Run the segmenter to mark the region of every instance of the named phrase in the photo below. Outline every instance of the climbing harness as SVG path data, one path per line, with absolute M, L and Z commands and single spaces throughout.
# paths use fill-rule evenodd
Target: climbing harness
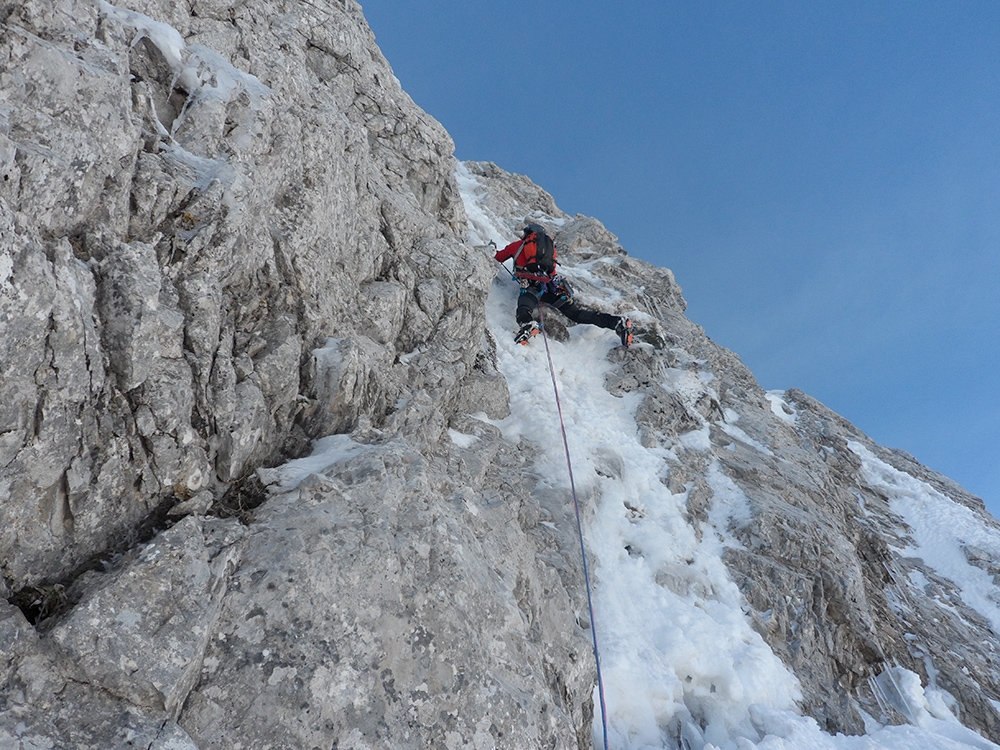
M 544 315 L 539 305 L 540 328 L 542 332 L 561 430 L 577 524 L 583 567 L 584 580 L 586 589 L 594 656 L 596 665 L 603 734 L 604 750 L 609 750 L 607 714 L 604 689 L 594 613 L 588 566 L 583 534 L 580 507 L 576 490 L 567 436 L 550 348 L 544 324 Z

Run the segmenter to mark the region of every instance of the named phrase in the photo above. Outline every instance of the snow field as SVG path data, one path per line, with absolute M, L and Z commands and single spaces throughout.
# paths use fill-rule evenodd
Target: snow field
M 604 389 L 604 376 L 612 366 L 605 354 L 619 342 L 611 332 L 590 326 L 574 326 L 568 344 L 550 340 L 578 495 L 583 508 L 586 541 L 592 567 L 597 629 L 613 746 L 625 748 L 665 747 L 681 730 L 693 748 L 712 742 L 722 747 L 732 735 L 756 737 L 746 706 L 758 701 L 792 710 L 799 694 L 796 682 L 748 623 L 740 607 L 740 594 L 721 562 L 721 542 L 714 532 L 700 540 L 684 516 L 686 495 L 673 495 L 660 480 L 667 466 L 668 451 L 644 449 L 639 442 L 634 414 L 640 396 L 615 397 Z M 524 435 L 540 448 L 535 464 L 545 486 L 571 491 L 544 342 L 536 337 L 527 347 L 513 344 L 513 316 L 518 287 L 499 276 L 489 298 L 488 320 L 498 344 L 498 364 L 510 384 L 512 415 L 498 425 L 509 440 Z M 730 482 L 725 491 L 742 495 Z

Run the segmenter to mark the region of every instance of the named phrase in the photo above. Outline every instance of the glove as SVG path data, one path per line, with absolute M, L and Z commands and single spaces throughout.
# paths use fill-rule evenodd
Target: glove
M 552 283 L 553 285 L 555 294 L 559 296 L 560 300 L 572 301 L 573 295 L 573 291 L 571 285 L 565 278 L 559 275 L 554 278 Z

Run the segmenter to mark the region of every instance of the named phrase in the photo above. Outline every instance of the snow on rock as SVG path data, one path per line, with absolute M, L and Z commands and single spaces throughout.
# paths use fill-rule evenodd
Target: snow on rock
M 785 421 L 794 424 L 795 412 L 784 399 L 782 392 L 774 391 L 769 391 L 766 395 L 771 405 L 771 409 L 774 414 Z
M 867 439 L 800 392 L 763 392 L 735 357 L 708 342 L 693 325 L 666 310 L 684 303 L 669 287 L 654 301 L 647 292 L 656 273 L 622 257 L 612 234 L 581 247 L 576 217 L 549 224 L 560 250 L 561 272 L 581 287 L 580 303 L 640 320 L 634 347 L 626 353 L 606 330 L 570 325 L 568 339 L 518 346 L 511 340 L 518 288 L 498 271 L 488 302 L 488 323 L 497 342 L 498 366 L 510 384 L 511 416 L 494 422 L 511 442 L 530 438 L 538 447 L 534 463 L 552 491 L 561 487 L 563 501 L 551 501 L 555 530 L 573 523 L 564 501 L 570 491 L 547 359 L 551 353 L 578 493 L 583 503 L 612 748 L 821 748 L 994 747 L 958 721 L 956 711 L 981 728 L 996 727 L 994 709 L 959 703 L 943 685 L 997 683 L 993 671 L 965 680 L 978 637 L 969 631 L 969 655 L 960 667 L 929 653 L 950 648 L 928 624 L 901 615 L 898 597 L 912 594 L 884 590 L 888 567 L 905 567 L 913 549 L 899 545 L 897 560 L 880 534 L 896 539 L 898 520 L 882 531 L 883 511 L 896 512 L 913 527 L 920 549 L 935 549 L 935 571 L 950 571 L 974 609 L 998 594 L 995 583 L 967 560 L 994 558 L 994 533 L 977 514 L 864 452 Z M 538 214 L 526 209 L 546 201 L 532 196 L 513 213 L 509 205 L 524 189 L 516 179 L 505 199 L 495 166 L 467 163 L 459 180 L 475 239 L 505 243 Z M 903 508 L 899 486 L 923 487 L 908 497 L 935 509 Z M 854 523 L 839 509 L 878 508 Z M 947 545 L 930 536 L 930 529 L 948 529 Z M 595 715 L 594 741 L 601 739 L 600 716 Z M 954 538 L 956 523 L 966 530 L 961 543 Z M 904 685 L 889 700 L 886 685 Z M 995 643 L 993 629 L 978 631 Z M 892 665 L 895 659 L 921 672 Z M 544 313 L 564 326 L 557 312 Z
M 600 220 L 567 214 L 533 181 L 484 162 L 455 163 L 450 136 L 403 93 L 354 0 L 211 2 L 26 0 L 11 7 L 0 35 L 4 99 L 0 137 L 0 696 L 0 745 L 14 747 L 589 748 L 604 735 L 590 636 L 599 639 L 611 747 L 697 750 L 987 748 L 1000 738 L 998 647 L 1000 530 L 978 500 L 904 454 L 882 448 L 803 392 L 764 392 L 742 362 L 684 316 L 685 300 L 671 271 L 631 258 Z M 545 311 L 544 336 L 519 347 L 512 338 L 518 289 L 490 257 L 529 221 L 548 227 L 580 305 L 634 320 L 636 344 L 623 350 L 614 334 Z M 589 610 L 568 468 L 571 464 L 590 564 L 594 616 Z
M 988 621 L 994 632 L 1000 632 L 1000 603 L 995 576 L 1000 570 L 996 565 L 1000 558 L 1000 528 L 982 523 L 982 517 L 966 506 L 958 503 L 930 485 L 882 461 L 862 444 L 852 440 L 848 446 L 861 458 L 864 477 L 888 498 L 890 509 L 901 517 L 909 529 L 909 542 L 898 550 L 901 555 L 921 559 L 931 570 L 952 582 L 964 602 Z

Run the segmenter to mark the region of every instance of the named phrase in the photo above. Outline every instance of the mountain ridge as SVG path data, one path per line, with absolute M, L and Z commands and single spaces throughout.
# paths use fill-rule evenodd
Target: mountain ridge
M 717 488 L 706 484 L 706 449 L 744 496 L 751 522 L 734 533 L 738 540 L 723 555 L 748 604 L 755 627 L 799 677 L 805 694 L 803 705 L 830 733 L 862 731 L 868 715 L 885 716 L 880 689 L 868 685 L 882 671 L 904 665 L 930 679 L 917 655 L 924 639 L 933 645 L 925 655 L 934 663 L 952 660 L 955 641 L 940 639 L 920 621 L 937 622 L 942 617 L 907 590 L 911 567 L 924 568 L 922 561 L 898 556 L 890 547 L 905 548 L 906 524 L 889 506 L 886 487 L 865 473 L 859 451 L 870 450 L 873 459 L 950 495 L 995 534 L 997 527 L 980 500 L 901 453 L 877 445 L 848 422 L 802 392 L 765 393 L 735 355 L 711 342 L 700 328 L 682 317 L 683 301 L 651 321 L 643 313 L 652 307 L 643 297 L 646 278 L 655 279 L 660 270 L 628 258 L 633 273 L 619 297 L 617 313 L 632 309 L 640 331 L 652 321 L 657 341 L 668 345 L 612 358 L 622 367 L 605 385 L 612 392 L 643 393 L 643 402 L 636 408 L 636 420 L 643 446 L 680 449 L 664 479 L 674 492 L 686 494 L 686 518 L 695 526 L 707 522 Z M 957 640 L 972 643 L 984 623 L 979 613 L 968 612 L 949 623 L 967 634 Z M 991 706 L 973 684 L 951 686 L 976 704 L 987 726 L 992 724 Z M 769 604 L 779 594 L 793 594 L 797 602 L 783 612 Z M 604 230 L 604 257 L 621 257 L 615 238 Z M 975 666 L 977 678 L 989 685 L 993 660 Z M 570 249 L 563 260 L 572 280 L 577 259 Z M 967 561 L 974 568 L 983 554 L 968 546 Z M 981 660 L 974 647 L 964 657 L 975 663 Z M 494 168 L 486 165 L 480 178 L 486 180 Z M 979 623 L 966 630 L 965 618 Z M 553 224 L 573 222 L 562 215 Z M 678 287 L 668 297 L 682 299 Z M 623 275 L 615 274 L 619 294 Z M 702 442 L 689 436 L 704 431 Z M 474 227 L 477 216 L 466 206 Z M 718 380 L 715 390 L 704 383 Z
M 597 632 L 608 645 L 613 735 L 621 747 L 843 747 L 837 733 L 864 734 L 890 750 L 905 746 L 907 725 L 926 746 L 993 747 L 957 722 L 998 740 L 995 594 L 1000 531 L 977 498 L 899 452 L 883 449 L 804 393 L 765 393 L 742 362 L 685 317 L 683 293 L 670 271 L 632 258 L 597 218 L 567 215 L 532 181 L 485 162 L 456 163 L 450 136 L 402 91 L 354 0 L 311 3 L 251 0 L 242 5 L 30 0 L 4 9 L 0 168 L 0 573 L 0 739 L 14 747 L 590 747 L 597 720 L 579 548 L 552 426 L 540 348 L 512 345 L 514 286 L 497 271 L 486 243 L 514 237 L 527 219 L 548 225 L 581 303 L 634 319 L 640 343 L 624 351 L 611 333 L 547 316 L 584 490 L 587 542 L 596 559 Z M 632 607 L 653 613 L 648 633 L 626 614 Z M 642 665 L 627 656 L 638 645 L 648 657 Z

